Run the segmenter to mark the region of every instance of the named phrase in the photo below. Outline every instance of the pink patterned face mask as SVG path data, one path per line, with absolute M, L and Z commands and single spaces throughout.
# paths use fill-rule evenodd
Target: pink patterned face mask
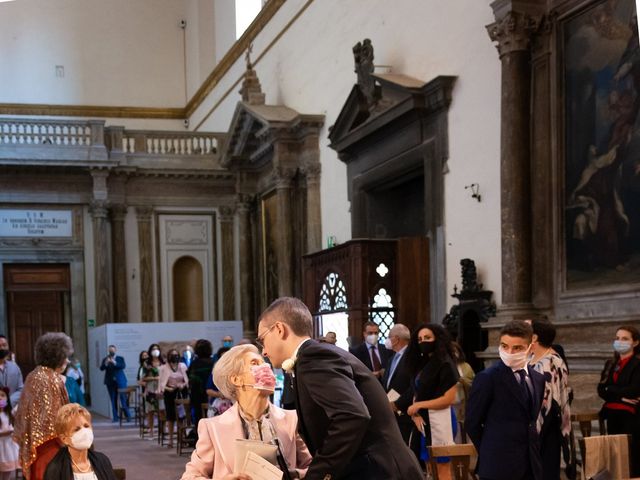
M 255 381 L 253 387 L 257 389 L 263 390 L 274 391 L 275 389 L 276 379 L 274 374 L 270 365 L 266 363 L 259 365 L 255 365 L 251 367 L 251 372 L 254 377 Z

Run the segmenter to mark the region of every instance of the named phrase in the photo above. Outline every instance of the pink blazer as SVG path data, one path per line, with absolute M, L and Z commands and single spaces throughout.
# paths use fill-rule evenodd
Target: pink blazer
M 236 403 L 222 415 L 216 417 L 202 419 L 198 426 L 198 442 L 184 473 L 180 480 L 220 480 L 226 475 L 233 473 L 235 458 L 235 440 L 244 438 L 243 430 Z M 295 411 L 281 409 L 270 403 L 270 420 L 277 433 L 283 455 L 289 465 L 300 473 L 300 477 L 304 477 L 312 458 L 305 444 L 297 432 L 297 415 Z

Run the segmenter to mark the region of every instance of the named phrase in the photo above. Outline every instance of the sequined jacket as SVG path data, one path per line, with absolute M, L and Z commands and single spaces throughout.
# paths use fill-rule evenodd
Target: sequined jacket
M 27 376 L 19 403 L 15 420 L 14 439 L 20 446 L 20 461 L 25 477 L 29 478 L 29 468 L 37 458 L 37 447 L 56 437 L 54 426 L 56 415 L 60 407 L 68 403 L 68 396 L 62 376 L 53 369 L 43 366 L 38 366 Z

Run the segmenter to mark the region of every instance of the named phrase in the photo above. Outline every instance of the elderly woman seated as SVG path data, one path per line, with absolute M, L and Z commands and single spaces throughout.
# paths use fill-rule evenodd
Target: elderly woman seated
M 254 345 L 240 345 L 230 349 L 216 364 L 213 370 L 214 382 L 225 397 L 236 400 L 235 404 L 223 414 L 216 417 L 201 420 L 198 426 L 198 442 L 181 480 L 241 480 L 250 479 L 247 475 L 234 471 L 237 439 L 257 440 L 279 446 L 282 454 L 281 461 L 285 463 L 290 478 L 303 477 L 312 459 L 308 450 L 297 432 L 297 416 L 295 412 L 281 409 L 270 403 L 269 398 L 275 387 L 275 378 L 270 366 L 266 364 Z
M 93 443 L 93 433 L 90 413 L 82 406 L 76 403 L 71 403 L 60 408 L 56 416 L 55 429 L 62 447 L 48 465 L 43 480 L 116 480 L 111 463 L 104 454 L 89 449 Z

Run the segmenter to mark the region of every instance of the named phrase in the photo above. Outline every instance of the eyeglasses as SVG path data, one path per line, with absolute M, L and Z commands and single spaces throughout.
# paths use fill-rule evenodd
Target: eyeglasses
M 256 345 L 260 348 L 264 348 L 264 340 L 268 333 L 276 326 L 277 322 L 270 327 L 260 336 L 257 337 L 255 341 Z

